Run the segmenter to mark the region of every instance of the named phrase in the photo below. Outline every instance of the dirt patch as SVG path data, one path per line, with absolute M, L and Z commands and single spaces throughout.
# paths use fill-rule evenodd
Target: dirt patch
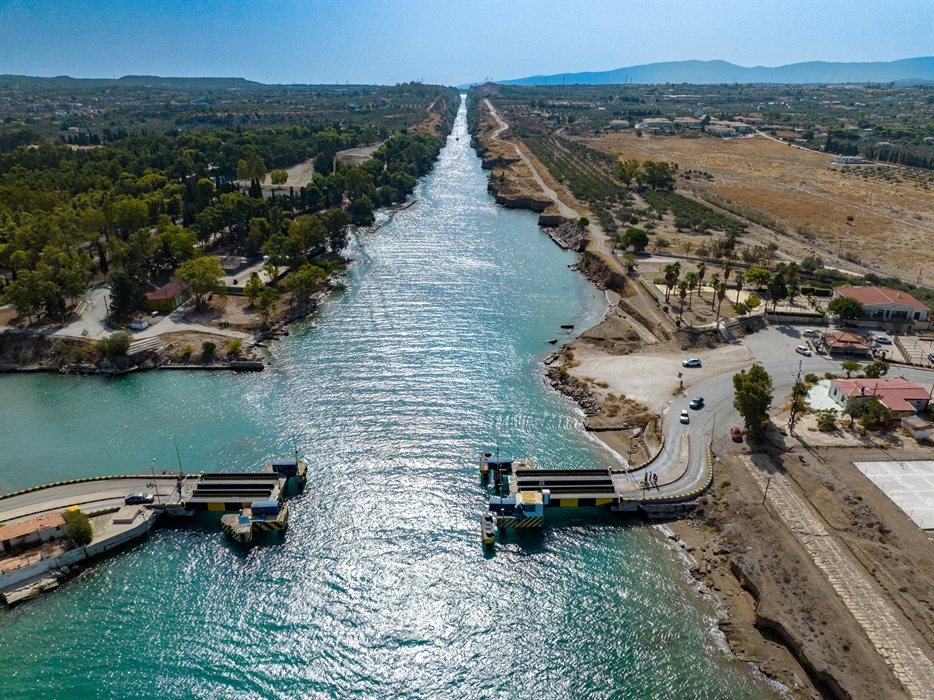
M 808 676 L 809 684 L 827 698 L 903 698 L 908 697 L 863 631 L 795 535 L 787 527 L 783 519 L 772 512 L 745 466 L 734 457 L 724 457 L 718 465 L 714 488 L 706 494 L 694 518 L 693 526 L 715 535 L 702 563 L 693 572 L 696 578 L 734 593 L 723 597 L 730 623 L 721 626 L 735 652 L 753 657 L 765 673 L 785 682 L 801 676 L 774 643 L 783 644 Z M 834 522 L 842 522 L 843 513 L 818 496 L 817 500 Z M 736 594 L 737 583 L 752 596 Z
M 782 242 L 782 251 L 800 260 L 812 250 L 834 256 L 850 253 L 871 268 L 914 280 L 919 268 L 934 265 L 934 191 L 905 178 L 902 182 L 861 176 L 856 170 L 831 166 L 832 156 L 791 147 L 763 137 L 737 139 L 654 137 L 615 133 L 584 140 L 591 148 L 618 153 L 622 158 L 661 159 L 678 163 L 681 170 L 693 169 L 711 174 L 714 180 L 679 178 L 678 188 L 700 195 L 707 191 L 769 214 L 786 227 L 789 235 Z M 760 230 L 760 235 L 773 239 L 768 233 Z M 787 249 L 791 240 L 796 249 Z

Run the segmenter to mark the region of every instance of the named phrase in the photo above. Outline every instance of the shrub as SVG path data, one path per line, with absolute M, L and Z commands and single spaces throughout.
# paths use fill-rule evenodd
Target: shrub
M 130 335 L 122 330 L 107 337 L 102 338 L 96 342 L 96 348 L 99 354 L 107 358 L 113 358 L 125 356 L 130 346 Z
M 193 353 L 193 349 L 192 345 L 188 344 L 187 343 L 179 353 L 179 360 L 185 361 L 189 359 Z
M 805 375 L 805 382 L 811 384 L 815 384 L 820 381 L 819 376 L 813 373 L 809 373 Z
M 65 527 L 67 535 L 79 546 L 83 546 L 89 544 L 93 538 L 93 527 L 87 515 L 76 508 L 67 510 L 62 514 L 65 521 Z
M 202 352 L 204 356 L 209 356 L 213 355 L 216 349 L 216 344 L 210 341 L 206 341 L 202 343 Z
M 239 339 L 235 339 L 228 343 L 227 350 L 228 355 L 236 356 L 240 354 L 242 347 L 242 341 Z

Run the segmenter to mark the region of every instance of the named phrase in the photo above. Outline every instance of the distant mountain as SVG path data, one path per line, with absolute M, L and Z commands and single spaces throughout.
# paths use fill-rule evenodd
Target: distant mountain
M 742 67 L 723 61 L 686 61 L 654 63 L 600 72 L 570 73 L 522 78 L 497 82 L 504 85 L 617 84 L 633 83 L 648 84 L 676 83 L 704 84 L 735 83 L 857 83 L 874 82 L 887 83 L 895 81 L 934 81 L 934 55 L 886 62 L 861 62 L 847 63 L 814 61 L 775 67 Z
M 15 75 L 0 75 L 0 86 L 7 88 L 17 86 L 21 88 L 32 87 L 92 87 L 125 86 L 155 87 L 200 90 L 225 89 L 254 87 L 262 84 L 241 78 L 214 78 L 204 77 L 198 78 L 146 76 L 124 76 L 118 79 L 84 79 L 60 76 L 50 78 Z

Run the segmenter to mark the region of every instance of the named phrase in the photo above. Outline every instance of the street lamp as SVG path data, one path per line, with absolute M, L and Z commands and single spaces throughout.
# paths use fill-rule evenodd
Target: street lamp
M 158 485 L 156 481 L 155 473 L 154 469 L 156 460 L 154 457 L 151 464 L 151 470 L 153 478 L 153 484 L 155 489 L 156 495 L 160 508 L 162 507 L 161 498 Z

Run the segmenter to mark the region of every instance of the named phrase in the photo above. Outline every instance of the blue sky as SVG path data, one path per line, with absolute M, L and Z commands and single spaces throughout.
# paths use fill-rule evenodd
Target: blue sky
M 890 60 L 934 54 L 934 0 L 892 0 L 816 2 L 804 0 L 515 0 L 510 2 L 491 0 L 242 0 L 130 1 L 0 0 L 0 72 L 43 76 L 118 77 L 128 74 L 242 77 L 268 83 L 322 83 L 345 82 L 390 84 L 414 79 L 446 84 L 564 72 L 607 70 L 657 61 L 722 59 L 744 66 L 772 66 L 808 60 L 845 61 Z

